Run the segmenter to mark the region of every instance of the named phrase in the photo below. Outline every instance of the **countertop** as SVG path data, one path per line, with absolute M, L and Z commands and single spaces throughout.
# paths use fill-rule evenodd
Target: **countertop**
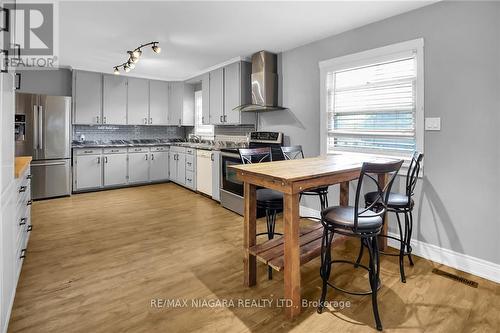
M 219 147 L 212 145 L 200 143 L 178 142 L 173 142 L 169 143 L 150 143 L 132 144 L 134 143 L 126 144 L 113 144 L 109 143 L 95 144 L 72 144 L 72 148 L 76 149 L 81 148 L 109 148 L 113 147 L 117 148 L 140 147 L 146 147 L 169 146 L 176 146 L 196 149 L 213 150 L 219 150 Z
M 19 178 L 21 175 L 26 169 L 30 164 L 32 160 L 32 157 L 30 156 L 20 156 L 15 158 L 15 178 Z

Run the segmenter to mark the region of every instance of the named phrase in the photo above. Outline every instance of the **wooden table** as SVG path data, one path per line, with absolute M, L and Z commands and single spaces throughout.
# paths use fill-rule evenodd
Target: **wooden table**
M 232 166 L 240 180 L 244 182 L 244 197 L 245 201 L 244 216 L 244 285 L 249 286 L 256 285 L 256 260 L 262 261 L 278 271 L 284 269 L 284 298 L 291 301 L 291 306 L 285 308 L 285 314 L 287 318 L 291 319 L 300 314 L 301 309 L 300 304 L 301 298 L 300 265 L 305 263 L 320 255 L 322 230 L 320 225 L 316 228 L 305 230 L 299 229 L 299 194 L 306 190 L 328 185 L 340 184 L 340 205 L 348 205 L 349 197 L 349 181 L 359 178 L 362 162 L 367 161 L 381 161 L 374 158 L 370 159 L 340 155 L 330 155 L 325 157 L 321 157 Z M 256 188 L 259 186 L 279 191 L 284 194 L 284 209 L 283 213 L 284 229 L 284 236 L 256 245 Z M 386 248 L 386 239 L 382 237 L 381 248 Z M 385 183 L 385 175 L 380 175 L 378 180 Z M 384 227 L 383 233 L 387 232 Z

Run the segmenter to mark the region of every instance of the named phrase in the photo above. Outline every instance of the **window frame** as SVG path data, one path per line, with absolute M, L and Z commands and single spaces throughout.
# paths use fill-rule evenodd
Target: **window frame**
M 415 129 L 416 149 L 420 152 L 424 153 L 424 42 L 422 38 L 412 40 L 373 49 L 330 59 L 319 62 L 320 74 L 320 120 L 321 124 L 320 129 L 320 154 L 325 157 L 328 153 L 328 94 L 327 89 L 328 85 L 327 81 L 329 73 L 366 66 L 393 60 L 404 55 L 414 55 L 416 59 L 416 88 Z M 338 150 L 329 154 L 349 154 L 377 156 L 382 156 L 387 157 L 388 155 L 369 153 L 371 152 L 350 152 L 343 150 Z
M 194 135 L 201 137 L 202 139 L 209 140 L 213 140 L 215 135 L 215 130 L 214 125 L 206 124 L 199 124 L 198 121 L 198 116 L 199 116 L 197 108 L 197 95 L 201 95 L 202 103 L 203 106 L 203 97 L 202 90 L 197 90 L 195 91 L 194 92 L 194 124 Z M 204 131 L 200 132 L 198 132 L 200 126 L 207 127 L 211 126 L 212 130 L 210 134 Z M 201 106 L 199 111 L 202 115 L 203 111 L 202 107 Z

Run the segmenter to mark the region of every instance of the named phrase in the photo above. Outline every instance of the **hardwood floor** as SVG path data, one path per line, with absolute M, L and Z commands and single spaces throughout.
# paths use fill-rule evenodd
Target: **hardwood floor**
M 34 225 L 17 291 L 9 332 L 315 332 L 372 332 L 374 325 L 370 298 L 346 295 L 329 290 L 327 300 L 344 301 L 344 308 L 329 309 L 319 316 L 314 307 L 308 307 L 292 322 L 285 321 L 283 310 L 275 305 L 283 294 L 283 273 L 274 272 L 274 280 L 267 281 L 267 268 L 258 262 L 257 287 L 243 288 L 242 218 L 220 206 L 214 201 L 170 183 L 75 195 L 68 198 L 34 202 L 32 212 Z M 407 265 L 407 284 L 400 283 L 397 257 L 382 257 L 381 268 L 383 286 L 379 293 L 380 314 L 386 332 L 498 332 L 500 325 L 500 285 L 463 273 L 459 274 L 479 282 L 479 288 L 475 289 L 430 272 L 436 264 L 417 257 L 413 269 Z M 302 267 L 301 273 L 304 299 L 316 302 L 320 295 L 319 257 Z M 340 286 L 367 288 L 366 272 L 349 267 L 335 266 L 332 274 Z M 192 300 L 212 300 L 216 299 L 234 300 L 234 307 L 193 308 Z M 348 242 L 334 250 L 334 257 L 356 258 L 358 242 Z M 150 305 L 158 299 L 188 300 L 188 307 L 155 307 Z M 271 307 L 238 307 L 238 299 L 259 300 L 273 300 Z M 265 221 L 259 220 L 258 232 L 265 229 Z M 440 267 L 455 274 L 453 269 Z M 280 218 L 277 229 L 282 227 Z

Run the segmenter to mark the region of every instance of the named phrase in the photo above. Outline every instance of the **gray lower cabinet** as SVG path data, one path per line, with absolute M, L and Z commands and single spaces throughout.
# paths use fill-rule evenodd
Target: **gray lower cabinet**
M 111 154 L 106 154 L 103 156 L 104 162 L 104 186 L 118 186 L 127 184 L 127 153 Z
M 76 178 L 75 183 L 77 190 L 82 190 L 93 189 L 102 187 L 103 182 L 102 181 L 102 158 L 101 154 L 97 155 L 93 154 L 83 155 L 77 155 L 74 164 Z
M 152 151 L 150 155 L 150 172 L 149 170 L 150 181 L 160 181 L 169 179 L 169 153 L 165 151 Z
M 143 183 L 149 181 L 149 152 L 144 152 L 140 153 L 132 153 L 128 155 L 128 161 L 129 183 Z

